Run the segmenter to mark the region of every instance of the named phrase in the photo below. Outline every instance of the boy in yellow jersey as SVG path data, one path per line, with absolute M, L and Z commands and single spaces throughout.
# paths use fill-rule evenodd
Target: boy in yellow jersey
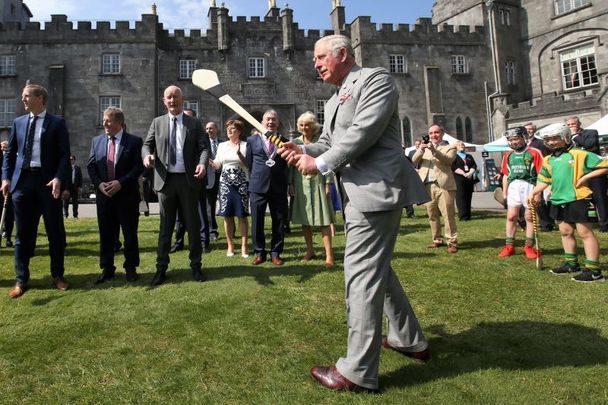
M 581 271 L 576 254 L 577 246 L 575 231 L 582 240 L 586 258 L 582 272 L 571 279 L 576 281 L 585 282 L 604 281 L 599 264 L 599 243 L 592 230 L 592 221 L 589 217 L 589 204 L 587 200 L 592 193 L 586 182 L 591 178 L 608 174 L 608 161 L 603 160 L 594 153 L 573 147 L 569 128 L 564 124 L 552 124 L 540 130 L 540 137 L 552 153 L 544 158 L 543 165 L 539 174 L 537 184 L 530 193 L 529 199 L 539 203 L 541 192 L 551 184 L 551 216 L 558 222 L 564 250 L 563 265 L 550 271 L 555 274 L 564 274 Z

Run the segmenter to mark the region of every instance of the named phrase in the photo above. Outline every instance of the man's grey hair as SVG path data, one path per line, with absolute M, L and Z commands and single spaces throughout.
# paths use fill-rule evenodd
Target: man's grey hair
M 335 35 L 330 35 L 322 38 L 317 41 L 317 44 L 323 43 L 324 45 L 326 42 L 328 47 L 334 56 L 338 56 L 341 48 L 345 48 L 349 56 L 354 58 L 354 51 L 352 47 L 351 40 L 347 36 L 341 35 Z

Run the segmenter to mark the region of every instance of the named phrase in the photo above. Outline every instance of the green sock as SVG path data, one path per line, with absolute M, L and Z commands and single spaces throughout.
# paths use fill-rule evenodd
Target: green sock
M 577 264 L 578 264 L 578 259 L 576 253 L 571 253 L 565 252 L 563 258 L 563 260 L 573 266 Z
M 526 237 L 525 241 L 525 245 L 530 246 L 530 247 L 534 246 L 534 240 L 535 239 L 531 238 Z
M 591 259 L 586 258 L 585 261 L 585 268 L 591 271 L 594 275 L 598 275 L 601 274 L 600 264 L 599 261 L 589 260 Z
M 506 237 L 505 242 L 506 245 L 514 245 L 514 237 Z

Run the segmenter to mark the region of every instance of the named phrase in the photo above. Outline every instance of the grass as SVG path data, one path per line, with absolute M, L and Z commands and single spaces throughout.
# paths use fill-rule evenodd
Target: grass
M 387 350 L 382 353 L 380 375 L 381 394 L 371 395 L 332 392 L 319 387 L 308 375 L 311 365 L 332 364 L 346 352 L 346 332 L 342 259 L 344 234 L 336 236 L 335 245 L 339 266 L 326 271 L 322 259 L 303 265 L 298 260 L 305 252 L 302 234 L 296 230 L 286 238 L 285 265 L 279 268 L 268 263 L 254 268 L 248 259 L 225 257 L 225 239 L 218 241 L 202 261 L 211 278 L 204 284 L 192 282 L 186 251 L 173 254 L 167 284 L 153 289 L 147 287 L 154 270 L 158 217 L 142 218 L 140 222 L 141 280 L 128 286 L 121 272 L 114 281 L 96 287 L 93 283 L 98 274 L 98 239 L 96 219 L 67 220 L 68 247 L 65 273 L 73 288 L 63 294 L 51 288 L 48 272 L 47 243 L 41 231 L 36 258 L 32 262 L 31 290 L 15 301 L 5 294 L 14 282 L 12 251 L 4 248 L 0 253 L 0 397 L 3 403 L 294 403 L 481 403 L 607 403 L 608 390 L 604 384 L 608 368 L 608 317 L 606 313 L 608 283 L 582 284 L 549 273 L 547 269 L 558 264 L 561 247 L 558 233 L 540 233 L 546 268 L 540 272 L 521 253 L 522 237 L 518 232 L 518 255 L 499 261 L 497 254 L 503 244 L 504 214 L 492 212 L 476 212 L 474 220 L 458 224 L 462 250 L 451 256 L 443 250 L 426 250 L 431 233 L 423 211 L 417 208 L 417 219 L 403 219 L 393 264 L 432 345 L 434 359 L 423 366 Z M 606 246 L 606 234 L 599 234 L 600 244 Z M 319 238 L 316 253 L 322 253 Z

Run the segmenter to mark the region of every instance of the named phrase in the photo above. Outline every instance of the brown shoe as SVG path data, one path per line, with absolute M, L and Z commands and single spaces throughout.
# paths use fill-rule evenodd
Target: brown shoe
M 18 298 L 24 294 L 26 289 L 26 288 L 25 284 L 20 283 L 16 283 L 14 287 L 8 292 L 9 297 L 14 298 Z
M 261 257 L 263 256 L 258 256 L 256 255 L 252 263 L 255 267 L 255 265 L 259 265 L 265 262 L 267 260 Z
M 280 266 L 284 264 L 284 261 L 278 256 L 272 256 L 271 258 L 271 262 L 275 265 Z
M 448 245 L 447 250 L 448 253 L 457 253 L 458 249 L 456 245 L 450 245 L 452 244 Z
M 382 335 L 382 346 L 387 349 L 395 351 L 405 356 L 424 363 L 428 362 L 431 358 L 430 348 L 428 348 L 422 351 L 416 352 L 409 352 L 403 351 L 391 346 L 386 335 Z
M 325 387 L 334 390 L 360 392 L 374 392 L 377 390 L 368 389 L 360 386 L 352 382 L 338 372 L 336 367 L 331 367 L 315 366 L 310 371 L 312 377 Z
M 437 242 L 433 242 L 429 244 L 428 243 L 427 248 L 430 249 L 439 248 L 439 247 L 443 246 L 443 243 Z
M 53 279 L 53 285 L 60 291 L 65 291 L 69 288 L 69 284 L 65 278 L 63 277 L 57 277 Z

